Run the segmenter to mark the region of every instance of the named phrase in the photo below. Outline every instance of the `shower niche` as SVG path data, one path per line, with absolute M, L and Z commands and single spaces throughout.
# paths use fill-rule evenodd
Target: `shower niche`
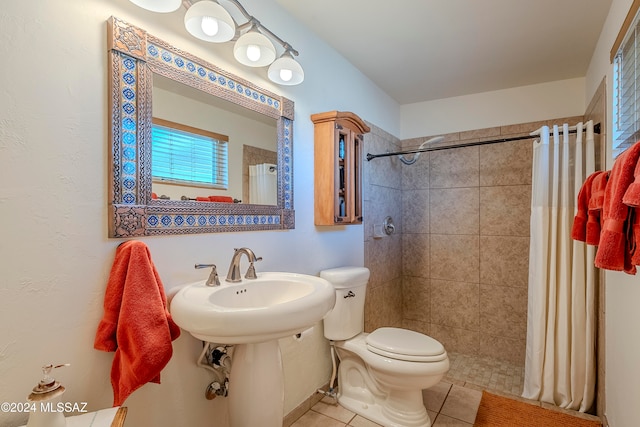
M 311 115 L 311 119 L 314 124 L 314 162 L 315 168 L 314 219 L 315 225 L 322 226 L 333 225 L 361 224 L 363 220 L 362 211 L 362 183 L 363 135 L 371 130 L 356 114 L 349 112 L 330 111 Z

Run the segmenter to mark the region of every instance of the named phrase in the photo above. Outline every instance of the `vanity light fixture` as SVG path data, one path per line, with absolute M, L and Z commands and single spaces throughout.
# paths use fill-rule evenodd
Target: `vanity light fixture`
M 140 7 L 150 11 L 162 13 L 167 13 L 175 11 L 181 6 L 183 0 L 129 0 L 134 4 Z
M 267 73 L 270 80 L 281 85 L 298 85 L 304 80 L 304 72 L 301 66 L 294 58 L 299 53 L 248 13 L 238 0 L 224 0 L 224 7 L 216 0 L 128 0 L 145 9 L 156 12 L 171 12 L 177 10 L 181 4 L 187 9 L 184 19 L 184 26 L 190 34 L 198 39 L 210 42 L 219 43 L 235 40 L 233 51 L 237 61 L 244 65 L 252 67 L 259 67 L 270 66 Z M 232 4 L 242 15 L 246 21 L 240 25 L 229 12 L 227 4 Z M 278 54 L 274 46 L 274 42 L 280 45 L 283 51 L 277 59 Z

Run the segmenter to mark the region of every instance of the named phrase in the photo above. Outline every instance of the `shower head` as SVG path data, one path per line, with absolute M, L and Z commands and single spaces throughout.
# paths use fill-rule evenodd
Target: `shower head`
M 426 147 L 427 145 L 435 143 L 441 142 L 444 140 L 444 136 L 437 136 L 429 139 L 423 142 L 419 147 L 420 150 Z M 398 157 L 403 163 L 407 165 L 411 165 L 415 163 L 418 159 L 421 152 L 417 152 L 416 154 L 415 152 L 413 158 L 409 159 L 404 158 L 404 155 L 398 155 Z

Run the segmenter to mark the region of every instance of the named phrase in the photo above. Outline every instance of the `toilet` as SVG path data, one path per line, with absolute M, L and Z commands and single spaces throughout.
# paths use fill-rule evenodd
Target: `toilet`
M 340 362 L 338 370 L 338 403 L 351 411 L 386 427 L 430 427 L 431 422 L 423 403 L 422 391 L 436 385 L 449 370 L 449 358 L 442 344 L 429 336 L 405 329 L 388 327 L 380 328 L 370 333 L 364 333 L 364 308 L 366 289 L 370 271 L 363 267 L 342 267 L 321 271 L 320 275 L 334 286 L 336 293 L 335 307 L 324 318 L 324 335 L 334 346 Z

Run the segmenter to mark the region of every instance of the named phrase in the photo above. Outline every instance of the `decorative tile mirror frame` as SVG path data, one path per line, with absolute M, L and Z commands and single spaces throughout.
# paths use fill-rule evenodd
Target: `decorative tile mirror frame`
M 186 52 L 182 51 L 138 28 L 112 16 L 108 21 L 108 46 L 110 70 L 109 81 L 109 135 L 110 153 L 108 214 L 109 220 L 109 237 L 123 238 L 156 235 L 291 229 L 295 228 L 295 213 L 293 207 L 292 145 L 294 109 L 293 101 L 272 93 Z M 277 120 L 278 183 L 277 206 L 189 201 L 152 200 L 151 151 L 152 97 L 152 79 L 155 73 Z

